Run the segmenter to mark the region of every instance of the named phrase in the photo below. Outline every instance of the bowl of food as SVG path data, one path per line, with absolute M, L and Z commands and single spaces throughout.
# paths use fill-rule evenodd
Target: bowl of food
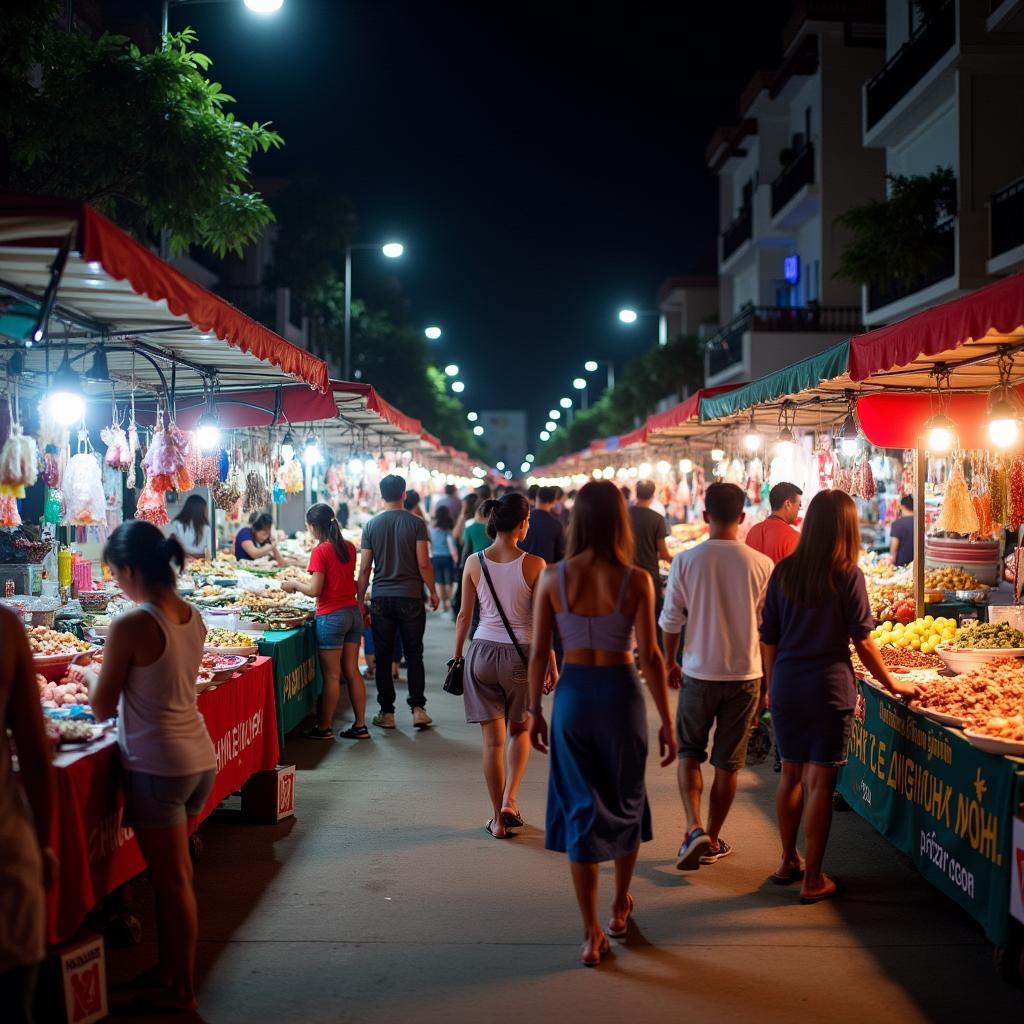
M 250 657 L 238 655 L 229 655 L 213 652 L 204 654 L 201 664 L 201 671 L 209 672 L 215 681 L 223 681 L 247 665 L 250 661 Z
M 84 612 L 105 612 L 111 596 L 102 590 L 93 590 L 91 591 L 80 591 L 78 595 L 78 600 Z
M 924 717 L 941 725 L 956 728 L 961 728 L 964 724 L 962 719 L 956 716 L 938 711 L 930 708 L 922 704 L 918 701 L 912 701 L 908 706 L 914 711 L 920 714 Z
M 37 671 L 48 679 L 59 679 L 70 664 L 78 659 L 90 657 L 98 648 L 86 641 L 80 640 L 73 633 L 59 632 L 47 627 L 37 626 L 28 630 L 29 643 Z
M 204 650 L 209 653 L 247 657 L 258 652 L 257 637 L 251 633 L 217 628 L 208 630 Z
M 941 644 L 936 648 L 936 652 L 950 671 L 959 674 L 978 670 L 995 661 L 1011 658 L 1015 659 L 1024 658 L 1024 648 L 987 649 L 959 648 L 951 644 Z
M 984 588 L 971 589 L 947 591 L 947 597 L 960 602 L 981 605 L 987 603 L 989 596 L 989 590 Z
M 964 729 L 964 735 L 972 745 L 991 754 L 1020 757 L 1024 755 L 1024 715 L 1019 714 L 1010 718 L 996 717 L 989 719 L 984 725 Z

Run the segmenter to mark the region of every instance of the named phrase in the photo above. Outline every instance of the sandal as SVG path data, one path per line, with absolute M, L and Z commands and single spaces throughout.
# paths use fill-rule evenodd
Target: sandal
M 787 886 L 804 879 L 805 873 L 803 868 L 796 868 L 785 875 L 781 875 L 773 872 L 770 876 L 770 881 L 774 884 L 781 886 Z
M 335 739 L 333 729 L 329 728 L 313 727 L 301 730 L 301 735 L 305 738 L 319 740 L 331 740 Z
M 360 727 L 352 726 L 345 730 L 338 733 L 338 738 L 353 739 L 366 739 L 370 738 L 370 733 L 366 725 Z
M 495 823 L 495 819 L 491 818 L 484 826 L 486 832 L 495 839 L 504 840 L 512 837 L 512 833 L 507 831 L 503 834 L 497 834 L 492 827 Z
M 592 959 L 585 956 L 581 950 L 580 960 L 583 966 L 590 968 L 596 967 L 600 965 L 604 956 L 610 952 L 610 946 L 606 936 L 597 951 L 597 957 Z M 584 943 L 583 950 L 586 950 L 586 943 Z
M 826 901 L 834 898 L 842 894 L 843 888 L 843 884 L 840 879 L 834 876 L 826 876 L 833 884 L 834 888 L 821 893 L 806 896 L 802 894 L 800 896 L 800 903 L 804 905 L 810 905 Z
M 501 814 L 504 825 L 508 828 L 517 828 L 525 826 L 525 822 L 517 808 L 502 808 Z
M 607 931 L 607 935 L 612 938 L 621 939 L 626 937 L 628 933 L 629 923 L 634 907 L 634 901 L 631 895 L 627 894 L 628 907 L 625 915 L 621 918 L 613 917 L 609 922 L 609 926 Z M 617 920 L 622 920 L 622 928 L 615 928 L 614 925 Z

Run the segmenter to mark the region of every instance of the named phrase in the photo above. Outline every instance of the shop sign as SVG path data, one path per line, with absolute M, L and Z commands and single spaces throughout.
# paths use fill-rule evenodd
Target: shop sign
M 1024 818 L 1015 818 L 1013 824 L 1013 870 L 1011 884 L 1011 915 L 1024 924 Z
M 91 1024 L 106 1017 L 108 1013 L 103 938 L 95 936 L 60 953 L 60 965 L 64 996 L 67 1024 Z
M 784 278 L 787 283 L 794 285 L 799 284 L 800 274 L 800 259 L 798 254 L 793 254 L 783 258 L 783 268 Z
M 1008 926 L 1007 894 L 1015 867 L 1011 851 L 1015 791 L 1018 783 L 1017 768 L 1012 761 L 977 750 L 958 734 L 920 716 L 868 686 L 862 685 L 863 695 L 852 728 L 848 764 L 841 773 L 840 790 L 848 803 L 911 859 L 926 879 L 968 910 L 983 925 L 991 941 L 1003 943 Z

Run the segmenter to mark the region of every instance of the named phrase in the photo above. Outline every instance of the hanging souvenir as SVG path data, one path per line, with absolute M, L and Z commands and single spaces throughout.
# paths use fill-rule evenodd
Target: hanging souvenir
M 852 475 L 849 471 L 842 467 L 837 465 L 833 474 L 833 485 L 832 489 L 842 491 L 848 494 L 852 495 L 853 491 L 853 484 Z
M 989 493 L 993 525 L 1002 528 L 1009 520 L 1007 495 L 1008 491 L 1007 473 L 1004 460 L 1000 456 L 990 468 L 989 479 Z
M 749 502 L 753 505 L 759 504 L 761 500 L 761 493 L 764 474 L 764 467 L 760 457 L 755 457 L 748 463 L 747 472 L 747 482 L 746 491 Z
M 114 469 L 124 472 L 131 468 L 134 458 L 126 432 L 119 424 L 115 423 L 101 430 L 100 437 L 107 446 L 104 458 L 105 464 Z
M 23 434 L 20 419 L 20 403 L 17 397 L 17 385 L 13 388 L 14 394 L 8 393 L 7 410 L 10 420 L 10 429 L 0 451 L 0 496 L 19 498 L 25 498 L 25 487 L 33 485 L 38 476 L 39 468 L 36 441 L 31 437 Z
M 169 521 L 164 492 L 155 491 L 147 480 L 140 493 L 136 509 L 135 517 L 146 521 L 156 526 L 166 525 Z
M 287 494 L 281 485 L 275 481 L 271 493 L 271 499 L 274 504 L 282 504 L 286 502 L 287 498 Z
M 218 478 L 220 482 L 226 482 L 230 471 L 230 463 L 228 453 L 226 449 L 220 448 L 217 454 Z
M 866 455 L 862 460 L 859 469 L 860 480 L 859 483 L 859 491 L 862 498 L 869 501 L 875 497 L 877 490 L 869 458 Z
M 152 490 L 161 493 L 178 488 L 178 475 L 186 460 L 187 438 L 172 422 L 165 430 L 157 427 L 142 462 L 147 478 L 147 484 Z M 160 423 L 159 410 L 157 419 Z
M 264 508 L 270 502 L 266 484 L 261 474 L 253 469 L 246 474 L 245 487 L 245 498 L 244 511 L 251 512 Z
M 65 510 L 62 492 L 58 489 L 53 487 L 48 487 L 46 492 L 43 515 L 43 521 L 48 524 L 57 525 L 63 520 Z
M 17 499 L 12 496 L 0 496 L 0 527 L 5 527 L 10 528 L 20 526 L 22 522 L 17 505 Z
M 293 458 L 279 467 L 277 475 L 278 481 L 286 493 L 298 493 L 304 489 L 302 466 L 298 460 Z
M 104 495 L 99 458 L 89 450 L 88 433 L 82 430 L 79 434 L 79 451 L 69 461 L 64 473 L 63 488 L 65 503 L 65 521 L 66 525 L 95 526 L 106 525 L 106 499 Z
M 1008 475 L 1007 495 L 1008 515 L 1008 525 L 1011 530 L 1016 531 L 1024 521 L 1024 458 L 1017 456 L 1012 461 Z
M 942 506 L 936 525 L 937 532 L 948 532 L 963 535 L 975 534 L 980 530 L 979 518 L 971 499 L 963 472 L 961 461 L 956 459 L 945 489 Z

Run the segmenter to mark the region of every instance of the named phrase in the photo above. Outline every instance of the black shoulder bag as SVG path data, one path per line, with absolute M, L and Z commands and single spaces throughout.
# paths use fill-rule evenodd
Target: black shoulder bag
M 444 692 L 457 696 L 463 695 L 464 689 L 464 670 L 465 660 L 461 657 L 451 659 L 447 664 L 447 674 L 443 686 Z
M 498 597 L 489 574 L 483 552 L 478 555 L 480 561 L 481 571 L 486 581 L 499 615 L 516 651 L 524 666 L 528 666 L 528 660 L 521 647 L 513 631 Z

